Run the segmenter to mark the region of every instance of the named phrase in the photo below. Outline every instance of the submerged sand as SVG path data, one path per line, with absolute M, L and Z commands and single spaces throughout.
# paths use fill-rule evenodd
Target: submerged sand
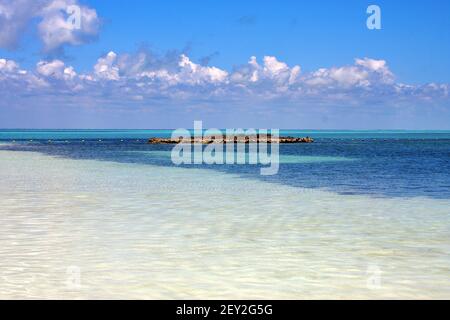
M 325 298 L 450 298 L 450 201 L 424 198 L 378 198 L 356 195 L 340 195 L 330 192 L 297 188 L 246 179 L 212 170 L 188 169 L 98 161 L 55 158 L 37 153 L 0 151 L 0 298 L 198 298 L 202 299 L 225 298 L 283 298 L 302 299 Z

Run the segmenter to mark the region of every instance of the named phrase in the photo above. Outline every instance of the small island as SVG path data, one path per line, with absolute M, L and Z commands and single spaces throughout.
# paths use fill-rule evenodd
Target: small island
M 199 144 L 224 143 L 222 144 L 233 143 L 302 143 L 310 143 L 314 142 L 314 139 L 310 137 L 295 137 L 289 136 L 281 137 L 274 137 L 269 134 L 267 135 L 261 135 L 257 134 L 255 135 L 246 135 L 224 136 L 217 135 L 215 136 L 207 136 L 180 137 L 178 139 L 153 137 L 148 140 L 148 144 L 176 144 L 181 143 L 192 144 L 194 143 Z

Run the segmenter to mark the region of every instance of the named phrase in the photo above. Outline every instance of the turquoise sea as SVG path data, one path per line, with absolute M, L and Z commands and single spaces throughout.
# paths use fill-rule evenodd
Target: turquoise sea
M 450 298 L 450 131 L 346 131 L 282 130 L 281 135 L 314 137 L 314 144 L 280 145 L 280 170 L 275 176 L 260 176 L 259 165 L 173 165 L 170 158 L 171 145 L 146 145 L 148 137 L 169 137 L 172 130 L 0 130 L 0 298 L 339 298 Z

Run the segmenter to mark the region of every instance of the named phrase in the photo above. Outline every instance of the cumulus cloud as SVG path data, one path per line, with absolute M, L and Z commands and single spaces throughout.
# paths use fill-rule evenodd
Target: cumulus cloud
M 0 0 L 0 47 L 8 49 L 15 49 L 20 42 L 21 38 L 28 27 L 33 26 L 33 20 L 37 19 L 39 22 L 37 26 L 37 33 L 43 45 L 43 51 L 47 52 L 54 52 L 60 50 L 66 45 L 78 45 L 86 43 L 96 38 L 98 34 L 100 25 L 100 21 L 95 10 L 86 6 L 80 5 L 77 0 Z
M 161 59 L 155 57 L 148 53 L 142 52 L 135 55 L 124 55 L 119 57 L 112 51 L 104 56 L 99 58 L 94 66 L 94 76 L 99 79 L 116 81 L 121 80 L 140 80 L 149 82 L 158 82 L 170 86 L 180 84 L 198 85 L 211 84 L 216 84 L 226 82 L 228 78 L 228 72 L 216 67 L 205 66 L 192 62 L 189 57 L 184 54 L 180 54 L 177 58 L 170 62 L 166 59 L 166 63 L 160 64 Z
M 18 70 L 18 65 L 15 61 L 3 59 L 0 59 L 0 72 L 6 74 L 14 73 L 14 72 Z
M 98 59 L 91 72 L 79 73 L 71 66 L 60 60 L 42 61 L 38 62 L 34 70 L 22 70 L 16 61 L 0 59 L 1 94 L 6 96 L 12 92 L 17 96 L 32 94 L 36 96 L 48 94 L 64 96 L 77 93 L 77 99 L 94 103 L 98 99 L 108 99 L 113 104 L 145 103 L 156 99 L 175 102 L 186 101 L 254 102 L 281 101 L 285 104 L 292 105 L 308 102 L 316 102 L 332 104 L 343 102 L 351 104 L 362 104 L 375 101 L 393 103 L 397 101 L 430 102 L 449 100 L 449 84 L 436 84 L 410 85 L 397 82 L 386 61 L 367 58 L 357 59 L 351 65 L 323 68 L 303 74 L 299 65 L 290 66 L 273 56 L 264 56 L 260 63 L 256 57 L 250 57 L 248 62 L 230 71 L 213 66 L 207 66 L 196 63 L 185 54 L 168 54 L 163 57 L 143 50 L 135 54 L 117 54 L 111 51 Z
M 73 45 L 79 45 L 90 41 L 96 38 L 99 30 L 99 19 L 95 10 L 85 6 L 81 6 L 74 0 L 52 0 L 47 6 L 42 9 L 42 21 L 38 24 L 39 35 L 44 45 L 44 51 L 51 51 L 57 49 L 66 44 Z M 68 13 L 76 16 L 71 19 Z M 74 20 L 79 19 L 79 22 Z
M 276 57 L 268 56 L 263 57 L 263 65 L 259 64 L 256 57 L 252 56 L 246 65 L 239 68 L 232 73 L 230 77 L 232 83 L 242 84 L 240 85 L 250 84 L 262 86 L 267 85 L 268 89 L 287 90 L 289 86 L 294 85 L 300 76 L 301 68 L 297 65 L 291 68 L 286 63 L 278 61 Z
M 0 0 L 0 47 L 8 49 L 14 49 L 18 46 L 19 40 L 21 36 L 30 22 L 35 16 L 38 11 L 42 8 L 44 2 L 39 0 L 34 1 L 26 0 Z
M 116 63 L 117 63 L 117 54 L 111 51 L 104 57 L 99 58 L 97 62 L 94 67 L 94 74 L 97 78 L 109 80 L 119 80 L 119 68 Z
M 0 95 L 4 98 L 10 95 L 18 96 L 30 94 L 30 92 L 42 93 L 41 89 L 48 87 L 47 81 L 35 73 L 20 68 L 18 63 L 14 61 L 5 59 L 0 59 Z
M 63 61 L 59 60 L 54 60 L 49 62 L 47 61 L 42 61 L 38 62 L 36 67 L 36 71 L 39 76 L 43 76 L 44 78 L 67 79 L 73 79 L 78 75 L 71 66 L 67 67 Z
M 369 89 L 370 87 L 390 84 L 394 85 L 394 76 L 387 66 L 386 61 L 366 58 L 362 59 L 355 59 L 355 64 L 350 66 L 328 68 L 322 68 L 308 75 L 304 78 L 304 82 L 312 87 L 323 87 L 335 89 L 356 88 L 360 88 L 365 87 Z

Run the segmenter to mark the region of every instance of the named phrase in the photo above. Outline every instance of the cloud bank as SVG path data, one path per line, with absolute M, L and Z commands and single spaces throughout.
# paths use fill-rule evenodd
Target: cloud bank
M 132 101 L 152 101 L 156 99 L 164 99 L 168 101 L 194 101 L 199 99 L 213 101 L 282 101 L 294 105 L 301 102 L 361 104 L 376 101 L 388 101 L 392 103 L 408 101 L 420 101 L 424 102 L 445 101 L 449 98 L 450 85 L 432 83 L 420 85 L 410 85 L 397 82 L 386 61 L 367 58 L 357 59 L 350 65 L 319 69 L 313 72 L 303 73 L 300 65 L 290 66 L 273 56 L 264 56 L 260 62 L 254 55 L 247 63 L 228 71 L 214 66 L 207 66 L 195 63 L 186 54 L 159 56 L 146 51 L 130 54 L 119 55 L 111 51 L 98 59 L 91 72 L 79 73 L 71 66 L 60 60 L 39 61 L 34 70 L 23 70 L 16 61 L 0 59 L 1 94 L 7 96 L 13 93 L 16 97 L 33 95 L 74 96 L 89 98 L 94 104 L 99 97 L 119 103 L 126 103 Z

